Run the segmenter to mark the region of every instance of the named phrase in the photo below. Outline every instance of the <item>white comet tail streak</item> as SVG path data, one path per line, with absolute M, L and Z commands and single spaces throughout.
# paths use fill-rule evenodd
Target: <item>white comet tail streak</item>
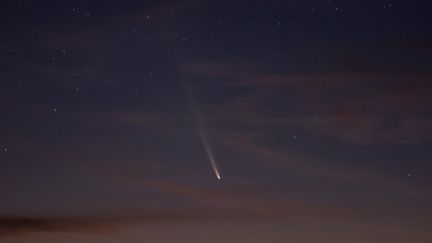
M 206 153 L 208 158 L 210 162 L 214 172 L 217 178 L 220 180 L 221 178 L 220 172 L 215 159 L 214 154 L 210 145 L 204 125 L 201 123 L 202 124 L 198 124 L 198 129 L 201 140 Z
M 192 90 L 188 83 L 187 87 L 189 102 L 192 112 L 194 120 L 196 124 L 201 141 L 212 168 L 216 176 L 220 181 L 221 179 L 221 174 L 220 172 L 212 149 L 208 138 L 207 131 L 204 125 L 203 119 L 202 119 L 200 111 L 194 100 Z

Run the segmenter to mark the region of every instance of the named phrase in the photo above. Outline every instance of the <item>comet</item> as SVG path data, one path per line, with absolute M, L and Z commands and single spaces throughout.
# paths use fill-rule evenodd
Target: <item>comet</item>
M 215 158 L 213 150 L 210 143 L 206 127 L 199 108 L 195 101 L 193 94 L 192 89 L 189 83 L 186 83 L 189 102 L 189 103 L 193 117 L 195 123 L 199 134 L 202 145 L 206 153 L 207 157 L 210 162 L 212 168 L 218 180 L 221 180 L 221 174 Z
M 216 176 L 219 180 L 221 179 L 221 175 L 217 164 L 216 161 L 212 148 L 211 148 L 206 129 L 203 123 L 198 120 L 196 120 L 197 125 L 199 134 L 201 139 L 201 141 L 206 153 L 209 160 L 212 168 Z M 200 117 L 198 116 L 197 116 L 198 118 Z

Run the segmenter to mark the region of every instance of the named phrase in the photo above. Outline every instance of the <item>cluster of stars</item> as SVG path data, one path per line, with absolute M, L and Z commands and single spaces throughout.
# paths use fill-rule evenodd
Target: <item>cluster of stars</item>
M 90 17 L 90 12 L 86 11 L 87 10 L 81 11 L 79 11 L 78 8 L 72 8 L 72 12 L 77 13 L 79 12 L 88 17 Z

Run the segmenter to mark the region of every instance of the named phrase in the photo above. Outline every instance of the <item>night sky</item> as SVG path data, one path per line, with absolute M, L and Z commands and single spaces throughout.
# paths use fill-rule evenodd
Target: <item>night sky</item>
M 342 0 L 228 1 L 109 1 L 1 0 L 0 8 L 0 243 L 142 243 L 286 243 L 432 243 L 432 3 L 427 0 Z

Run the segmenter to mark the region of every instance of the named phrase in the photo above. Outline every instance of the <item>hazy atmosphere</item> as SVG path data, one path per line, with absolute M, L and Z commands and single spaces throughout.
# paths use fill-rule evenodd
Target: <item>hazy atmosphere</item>
M 1 0 L 0 8 L 0 243 L 142 243 L 432 243 L 432 2 L 424 0 L 318 0 L 252 1 L 107 1 Z

